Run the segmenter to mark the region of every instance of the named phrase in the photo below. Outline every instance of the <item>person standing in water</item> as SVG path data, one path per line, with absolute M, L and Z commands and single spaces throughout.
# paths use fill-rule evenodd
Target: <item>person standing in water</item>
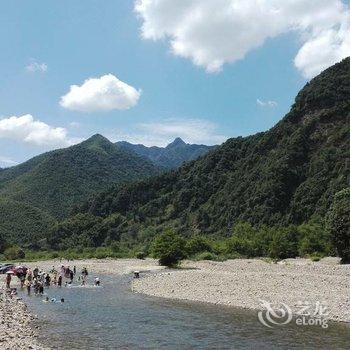
M 74 273 L 71 269 L 69 273 L 70 277 L 70 285 L 73 281 L 74 277 Z
M 62 278 L 61 274 L 58 278 L 58 282 L 57 283 L 58 287 L 61 287 L 62 285 Z
M 50 286 L 51 278 L 49 274 L 46 274 L 45 279 L 45 284 L 48 288 Z

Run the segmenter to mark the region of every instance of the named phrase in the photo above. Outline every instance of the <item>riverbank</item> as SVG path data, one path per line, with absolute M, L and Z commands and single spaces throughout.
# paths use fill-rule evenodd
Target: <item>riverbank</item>
M 0 288 L 0 348 L 3 350 L 11 350 L 15 349 L 20 350 L 26 350 L 30 349 L 37 350 L 43 350 L 47 349 L 37 342 L 38 331 L 33 324 L 35 317 L 28 312 L 25 304 L 16 297 L 11 298 L 5 294 L 4 289 Z
M 165 298 L 201 302 L 253 309 L 261 309 L 260 300 L 265 300 L 276 305 L 283 303 L 287 304 L 293 312 L 300 311 L 299 302 L 308 302 L 310 306 L 310 312 L 314 311 L 318 302 L 327 307 L 330 319 L 335 321 L 350 322 L 350 265 L 339 265 L 336 258 L 325 258 L 318 262 L 313 262 L 306 259 L 288 259 L 277 264 L 257 259 L 239 259 L 222 262 L 202 261 L 198 262 L 186 261 L 180 266 L 184 269 L 159 272 L 155 274 L 149 274 L 138 280 L 134 280 L 132 288 L 134 292 Z

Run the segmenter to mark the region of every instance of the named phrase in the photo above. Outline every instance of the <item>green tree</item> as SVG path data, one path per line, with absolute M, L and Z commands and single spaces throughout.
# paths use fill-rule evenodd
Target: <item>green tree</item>
M 346 188 L 336 194 L 332 205 L 328 213 L 326 223 L 327 229 L 330 235 L 332 241 L 338 254 L 342 258 L 342 262 L 350 262 L 350 188 Z
M 25 257 L 25 252 L 20 247 L 16 246 L 14 246 L 7 248 L 4 252 L 4 256 L 6 260 L 11 260 L 24 259 Z
M 299 252 L 301 256 L 310 255 L 314 253 L 329 254 L 331 250 L 329 238 L 323 226 L 316 223 L 308 223 L 299 226 L 298 229 L 301 239 L 299 245 Z
M 176 265 L 179 261 L 185 257 L 185 240 L 179 235 L 170 229 L 154 239 L 151 249 L 153 257 L 160 259 L 159 260 L 160 265 L 168 266 L 170 267 Z
M 230 254 L 235 253 L 248 257 L 253 257 L 254 255 L 254 249 L 253 242 L 250 240 L 246 238 L 234 236 L 227 240 L 226 247 L 227 245 L 227 250 L 226 252 Z
M 276 259 L 294 258 L 298 255 L 298 251 L 299 233 L 296 226 L 291 225 L 285 228 L 281 228 L 276 231 L 270 245 L 269 252 L 270 257 Z
M 212 247 L 210 243 L 206 238 L 199 236 L 195 236 L 186 242 L 186 250 L 189 255 L 194 255 L 198 253 L 205 252 L 212 252 Z

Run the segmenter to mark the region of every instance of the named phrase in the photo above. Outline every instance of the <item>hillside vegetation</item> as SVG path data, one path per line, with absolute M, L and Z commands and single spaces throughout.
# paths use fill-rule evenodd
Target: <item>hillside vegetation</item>
M 91 195 L 107 188 L 114 184 L 119 184 L 123 182 L 137 180 L 160 173 L 159 169 L 149 161 L 135 154 L 120 148 L 109 141 L 101 135 L 96 135 L 77 145 L 68 148 L 57 150 L 40 155 L 20 165 L 2 170 L 0 174 L 0 200 L 3 208 L 0 212 L 0 232 L 13 241 L 19 243 L 27 242 L 27 237 L 37 237 L 47 233 L 48 221 L 52 222 L 56 219 L 61 219 L 67 217 L 74 206 L 88 199 Z
M 24 247 L 34 249 L 40 247 L 40 241 L 47 236 L 55 221 L 50 215 L 39 209 L 29 205 L 11 200 L 2 198 L 0 198 L 0 214 L 1 212 L 0 235 L 6 242 L 14 242 L 22 244 Z
M 268 131 L 247 137 L 232 138 L 203 157 L 196 161 L 186 164 L 179 169 L 144 181 L 109 190 L 101 194 L 81 207 L 80 211 L 104 218 L 117 214 L 125 217 L 125 223 L 116 229 L 121 233 L 137 232 L 142 228 L 153 227 L 160 229 L 171 227 L 183 234 L 197 233 L 227 235 L 235 223 L 243 221 L 256 225 L 277 225 L 300 224 L 317 217 L 324 217 L 336 192 L 350 185 L 350 58 L 342 62 L 328 69 L 305 86 L 297 96 L 290 112 L 274 127 Z
M 159 173 L 158 169 L 147 160 L 127 151 L 121 149 L 100 135 L 95 135 L 83 143 L 64 149 L 58 150 L 41 155 L 18 166 L 10 168 L 0 173 L 0 196 L 27 203 L 44 210 L 55 217 L 60 218 L 67 216 L 72 206 L 85 200 L 92 194 L 107 188 L 112 184 L 135 180 Z

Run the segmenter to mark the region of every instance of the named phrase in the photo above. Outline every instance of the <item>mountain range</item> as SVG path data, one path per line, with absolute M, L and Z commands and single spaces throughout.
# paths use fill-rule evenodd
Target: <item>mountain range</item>
M 188 145 L 178 139 L 165 148 L 156 147 L 159 157 L 153 162 L 152 156 L 147 156 L 146 151 L 143 155 L 133 150 L 133 145 L 125 143 L 128 147 L 120 143 L 114 144 L 101 135 L 97 134 L 79 144 L 67 148 L 56 150 L 42 154 L 14 167 L 0 170 L 0 232 L 5 233 L 6 237 L 15 237 L 15 241 L 30 241 L 33 236 L 44 237 L 48 229 L 57 219 L 61 220 L 69 215 L 74 206 L 86 201 L 89 197 L 114 185 L 118 185 L 125 182 L 135 181 L 159 174 L 169 164 L 176 164 L 195 157 L 195 153 L 202 154 L 207 146 Z M 166 150 L 164 158 L 163 163 L 161 153 Z M 154 148 L 150 147 L 151 152 L 154 156 Z M 143 146 L 145 150 L 149 149 Z
M 182 234 L 189 235 L 196 232 L 227 235 L 235 223 L 242 221 L 257 225 L 276 225 L 297 224 L 324 218 L 336 192 L 350 186 L 350 57 L 321 73 L 311 81 L 299 92 L 289 113 L 270 130 L 247 137 L 232 138 L 206 155 L 171 172 L 103 192 L 81 206 L 79 211 L 112 222 L 112 218 L 119 217 L 113 226 L 114 238 L 132 234 L 135 240 L 140 240 L 145 229 L 152 228 L 159 232 L 170 226 Z
M 174 169 L 180 166 L 185 162 L 189 161 L 194 160 L 205 154 L 210 150 L 217 146 L 211 146 L 192 144 L 187 144 L 179 137 L 165 147 L 156 147 L 158 146 L 147 147 L 141 144 L 132 144 L 128 142 L 124 141 L 117 142 L 116 144 L 121 147 L 130 151 L 132 151 L 151 160 L 154 164 L 162 168 L 169 169 Z

